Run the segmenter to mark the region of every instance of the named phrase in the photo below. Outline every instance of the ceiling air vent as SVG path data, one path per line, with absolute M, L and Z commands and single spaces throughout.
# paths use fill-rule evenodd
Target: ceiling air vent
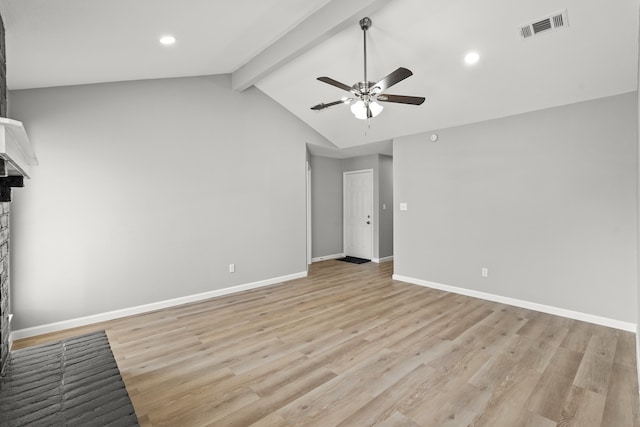
M 563 28 L 568 26 L 567 11 L 565 10 L 553 14 L 542 19 L 540 19 L 520 27 L 520 35 L 522 39 L 530 38 L 544 33 Z

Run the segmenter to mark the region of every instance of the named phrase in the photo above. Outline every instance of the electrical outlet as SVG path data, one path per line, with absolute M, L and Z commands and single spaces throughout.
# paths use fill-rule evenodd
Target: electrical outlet
M 234 273 L 235 271 L 235 264 L 231 263 L 233 264 L 229 264 L 229 271 L 230 273 Z
M 481 272 L 481 276 L 485 278 L 489 277 L 488 276 L 488 268 L 482 268 Z

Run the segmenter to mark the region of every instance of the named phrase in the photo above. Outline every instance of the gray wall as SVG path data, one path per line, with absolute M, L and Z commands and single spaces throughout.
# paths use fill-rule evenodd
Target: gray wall
M 636 216 L 637 180 L 637 96 L 636 92 L 465 126 L 440 130 L 438 143 L 429 142 L 429 133 L 399 138 L 394 141 L 394 228 L 395 274 L 630 322 L 636 322 L 637 300 L 637 220 Z M 481 278 L 481 267 L 489 267 L 489 278 Z M 399 202 L 408 202 L 408 211 L 399 211 Z
M 11 95 L 11 116 L 25 124 L 40 160 L 25 188 L 13 190 L 12 259 L 12 287 L 16 329 L 125 308 L 306 271 L 305 170 L 306 142 L 328 145 L 325 139 L 254 87 L 240 94 L 231 90 L 229 75 L 13 91 Z M 228 273 L 228 264 L 236 263 L 236 274 Z
M 340 159 L 317 156 L 311 156 L 312 214 L 312 256 L 315 258 L 339 254 L 343 253 L 343 197 L 342 164 Z
M 638 382 L 640 385 L 640 271 L 639 271 L 637 287 L 637 303 L 636 307 L 637 311 L 636 324 L 636 354 L 637 362 L 636 369 L 638 377 Z M 638 178 L 637 187 L 638 191 L 637 196 L 638 228 L 638 240 L 639 244 L 638 248 L 637 257 L 638 266 L 640 269 L 640 171 L 637 171 L 637 180 Z M 637 123 L 637 138 L 638 164 L 640 168 L 640 97 L 637 93 L 638 110 Z M 640 88 L 640 72 L 638 75 L 638 88 Z M 640 27 L 639 29 L 639 39 L 640 37 Z M 640 48 L 639 50 L 639 57 L 640 55 Z
M 379 230 L 379 257 L 382 258 L 393 256 L 393 158 L 386 155 L 379 155 L 379 202 L 378 206 Z M 384 204 L 386 209 L 382 209 Z

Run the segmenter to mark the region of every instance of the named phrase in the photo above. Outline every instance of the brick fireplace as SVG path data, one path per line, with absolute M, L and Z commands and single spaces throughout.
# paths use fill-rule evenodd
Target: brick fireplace
M 11 191 L 12 187 L 23 187 L 23 177 L 28 177 L 29 166 L 37 164 L 37 160 L 21 123 L 12 120 L 0 118 L 0 376 L 3 372 L 10 353 L 11 338 L 10 274 L 10 213 Z
M 9 202 L 3 202 L 0 208 L 1 221 L 0 226 L 0 245 L 1 249 L 0 258 L 0 363 L 0 376 L 4 370 L 5 364 L 10 348 L 10 309 L 9 304 L 10 298 L 9 294 L 8 263 L 9 225 Z M 5 33 L 4 23 L 0 15 L 0 117 L 7 117 L 7 99 L 6 66 Z
M 10 202 L 2 202 L 0 205 L 0 297 L 0 328 L 0 337 L 1 341 L 0 348 L 0 362 L 3 369 L 10 350 L 9 294 L 9 220 Z

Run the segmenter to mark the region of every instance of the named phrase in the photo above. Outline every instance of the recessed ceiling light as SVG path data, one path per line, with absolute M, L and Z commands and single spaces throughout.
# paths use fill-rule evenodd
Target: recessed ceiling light
M 476 52 L 472 52 L 474 51 L 467 53 L 464 59 L 465 63 L 471 65 L 476 63 L 479 59 L 479 54 Z
M 176 42 L 176 38 L 173 36 L 169 35 L 165 35 L 160 38 L 160 43 L 164 45 L 171 45 L 175 43 Z

